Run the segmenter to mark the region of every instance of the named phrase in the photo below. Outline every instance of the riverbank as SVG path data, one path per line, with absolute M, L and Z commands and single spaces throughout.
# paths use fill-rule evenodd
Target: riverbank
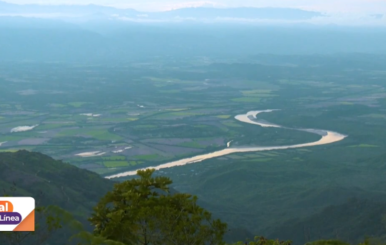
M 334 143 L 342 140 L 348 136 L 335 132 L 326 130 L 316 129 L 299 129 L 285 128 L 292 130 L 305 131 L 323 136 L 320 140 L 313 142 L 308 143 L 284 146 L 253 147 L 246 147 L 228 148 L 211 153 L 203 154 L 192 157 L 179 160 L 155 166 L 129 171 L 105 177 L 108 179 L 124 177 L 129 176 L 136 175 L 137 171 L 140 170 L 153 169 L 157 170 L 185 165 L 200 162 L 208 159 L 215 158 L 230 154 L 236 153 L 255 152 L 262 151 L 279 150 L 296 148 L 309 147 L 314 146 Z M 263 113 L 267 113 L 272 112 L 277 110 L 261 110 L 259 111 L 251 111 L 245 114 L 235 116 L 235 119 L 242 122 L 257 125 L 263 127 L 269 127 L 284 128 L 282 126 L 265 122 L 260 122 L 255 120 L 258 114 Z

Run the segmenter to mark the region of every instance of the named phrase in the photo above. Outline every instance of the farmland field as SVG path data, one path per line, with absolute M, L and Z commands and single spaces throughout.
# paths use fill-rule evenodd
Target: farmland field
M 385 105 L 386 93 L 381 81 L 385 73 L 376 73 L 377 66 L 365 87 L 354 77 L 361 77 L 361 71 L 345 72 L 345 66 L 329 74 L 323 74 L 323 68 L 313 69 L 314 75 L 307 76 L 302 70 L 309 69 L 305 63 L 296 68 L 279 66 L 263 71 L 264 65 L 249 63 L 248 67 L 255 66 L 256 71 L 222 61 L 213 61 L 212 65 L 191 65 L 198 73 L 191 72 L 187 62 L 178 71 L 165 69 L 162 73 L 156 69 L 156 63 L 141 67 L 129 66 L 124 70 L 108 66 L 68 67 L 45 75 L 33 73 L 36 64 L 31 63 L 18 68 L 5 66 L 1 67 L 0 132 L 1 151 L 21 149 L 36 150 L 85 168 L 91 166 L 90 170 L 105 174 L 160 164 L 166 159 L 173 160 L 225 148 L 230 140 L 233 147 L 283 145 L 310 142 L 318 139 L 319 135 L 283 129 L 267 129 L 241 123 L 234 119 L 235 115 L 258 109 L 282 109 L 277 112 L 261 115 L 259 119 L 291 127 L 317 128 L 334 130 L 350 135 L 356 134 L 354 122 L 378 125 L 386 118 L 384 110 L 376 105 Z M 345 142 L 352 142 L 348 148 L 378 150 L 384 143 L 374 138 L 364 141 L 352 136 Z M 328 58 L 315 57 L 315 62 L 322 62 L 323 67 L 328 67 Z M 30 127 L 36 125 L 33 129 L 10 132 L 18 127 Z M 93 156 L 82 156 L 88 152 L 100 152 Z M 53 69 L 55 65 L 45 64 L 45 70 Z M 236 69 L 246 72 L 234 77 Z M 50 76 L 54 76 L 58 83 L 52 84 Z M 255 159 L 261 162 L 271 157 Z M 86 70 L 94 75 L 86 77 Z M 14 79 L 26 81 L 14 83 Z M 28 80 L 36 81 L 32 86 Z M 91 163 L 100 162 L 97 167 Z M 227 156 L 231 159 L 237 156 Z
M 371 68 L 354 55 L 349 57 L 333 56 L 314 56 L 306 57 L 268 56 L 244 57 L 237 62 L 221 59 L 213 59 L 211 64 L 185 61 L 177 68 L 173 62 L 167 60 L 141 65 L 126 64 L 121 67 L 105 64 L 86 66 L 29 63 L 17 66 L 5 63 L 0 68 L 0 152 L 14 152 L 21 149 L 41 152 L 77 166 L 106 176 L 170 162 L 232 147 L 269 146 L 283 146 L 318 141 L 321 136 L 313 133 L 289 129 L 307 128 L 329 130 L 348 135 L 344 140 L 333 144 L 305 148 L 232 154 L 184 166 L 157 171 L 155 175 L 165 175 L 173 178 L 175 189 L 195 194 L 208 203 L 207 207 L 230 224 L 237 226 L 241 223 L 250 230 L 259 234 L 274 234 L 273 226 L 281 222 L 306 217 L 322 210 L 328 205 L 342 203 L 343 199 L 332 199 L 326 198 L 332 190 L 342 188 L 381 193 L 386 190 L 381 184 L 384 180 L 384 150 L 386 146 L 384 126 L 386 122 L 386 73 L 381 72 L 384 64 L 381 57 L 375 56 Z M 266 128 L 240 122 L 234 117 L 249 110 L 279 109 L 270 113 L 259 114 L 255 120 L 282 125 L 284 128 Z M 352 61 L 349 68 L 345 63 L 334 65 L 335 59 L 348 59 Z M 306 203 L 316 199 L 320 201 L 311 208 Z M 45 73 L 34 72 L 37 66 L 45 68 Z M 285 61 L 297 66 L 281 65 Z M 157 68 L 161 65 L 165 68 L 161 71 Z

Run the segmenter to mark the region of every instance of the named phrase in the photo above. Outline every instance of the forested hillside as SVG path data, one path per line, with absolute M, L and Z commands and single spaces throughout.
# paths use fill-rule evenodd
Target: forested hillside
M 87 220 L 91 215 L 94 206 L 99 202 L 100 198 L 113 189 L 113 182 L 102 178 L 96 174 L 53 159 L 40 153 L 24 151 L 19 151 L 14 153 L 0 153 L 1 183 L 3 195 L 22 196 L 31 196 L 35 198 L 38 206 L 57 205 L 73 214 L 75 218 L 81 221 L 85 226 L 87 230 L 92 231 Z M 341 199 L 336 203 L 343 203 L 324 208 L 321 212 L 314 214 L 306 210 L 297 209 L 295 202 L 292 209 L 287 211 L 279 211 L 272 202 L 272 209 L 265 211 L 267 216 L 276 212 L 282 213 L 284 218 L 286 212 L 295 212 L 299 217 L 283 224 L 279 222 L 275 228 L 275 222 L 268 223 L 272 226 L 271 232 L 265 235 L 283 240 L 290 238 L 296 244 L 303 244 L 311 241 L 327 239 L 341 239 L 356 244 L 363 241 L 365 235 L 378 238 L 384 238 L 386 231 L 385 223 L 386 205 L 386 197 L 381 194 L 377 195 L 353 189 L 347 190 L 331 187 L 314 194 L 303 200 L 307 205 L 321 203 L 328 199 L 336 198 Z M 225 238 L 229 243 L 254 237 L 241 223 L 239 228 L 229 227 Z M 222 214 L 213 203 L 209 203 L 204 199 L 197 202 L 213 212 L 215 218 L 221 218 Z M 62 239 L 73 234 L 67 233 L 58 233 L 54 237 Z M 268 217 L 261 216 L 260 220 L 264 222 L 270 221 Z M 210 184 L 210 179 L 202 184 L 205 185 Z M 359 197 L 344 201 L 351 196 Z M 248 216 L 248 208 L 243 211 Z M 299 178 L 300 174 L 291 178 Z M 172 188 L 171 193 L 177 193 Z M 248 207 L 248 203 L 244 203 L 245 207 Z
M 27 196 L 34 197 L 37 206 L 41 206 L 56 205 L 73 213 L 75 217 L 84 223 L 88 223 L 87 219 L 91 213 L 94 206 L 104 194 L 111 190 L 113 186 L 113 182 L 102 178 L 98 175 L 89 171 L 80 169 L 72 165 L 55 160 L 50 157 L 40 153 L 24 151 L 20 151 L 13 153 L 0 153 L 0 183 L 2 195 L 19 196 Z

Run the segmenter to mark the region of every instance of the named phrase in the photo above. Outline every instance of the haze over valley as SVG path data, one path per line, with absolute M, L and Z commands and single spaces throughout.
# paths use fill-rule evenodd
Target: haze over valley
M 85 225 L 97 201 L 117 183 L 134 180 L 139 169 L 156 169 L 153 175 L 170 177 L 173 181 L 172 192 L 196 195 L 200 205 L 229 225 L 225 240 L 230 243 L 261 235 L 300 244 L 325 239 L 337 239 L 358 245 L 367 235 L 382 242 L 385 238 L 386 190 L 385 180 L 386 168 L 386 82 L 386 25 L 382 4 L 378 9 L 344 14 L 317 8 L 301 8 L 297 6 L 219 6 L 215 4 L 153 11 L 102 5 L 98 2 L 88 5 L 22 3 L 0 2 L 0 173 L 3 177 L 0 184 L 10 188 L 15 185 L 19 195 L 37 195 L 41 189 L 47 194 L 35 198 L 47 206 L 50 201 L 71 213 Z M 56 237 L 68 236 L 68 230 Z

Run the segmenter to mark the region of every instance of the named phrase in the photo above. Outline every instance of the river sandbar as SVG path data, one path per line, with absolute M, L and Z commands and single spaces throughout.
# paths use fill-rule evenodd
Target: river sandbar
M 286 149 L 298 148 L 315 146 L 320 145 L 329 144 L 340 141 L 348 136 L 335 132 L 326 130 L 310 129 L 305 129 L 309 132 L 319 134 L 323 134 L 321 139 L 315 142 L 300 144 L 284 146 L 253 147 L 228 148 L 214 152 L 205 154 L 198 155 L 190 158 L 187 158 L 167 163 L 157 166 L 144 168 L 139 170 L 153 169 L 158 170 L 162 169 L 179 166 L 200 162 L 207 159 L 215 158 L 223 156 L 234 153 L 256 152 L 261 151 L 279 150 Z M 246 123 L 258 125 L 262 127 L 275 127 L 282 128 L 281 126 L 273 124 L 265 123 L 260 123 L 253 120 L 260 113 L 267 112 L 271 112 L 275 110 L 264 110 L 262 111 L 252 111 L 242 115 L 237 115 L 235 119 Z M 105 177 L 109 179 L 122 177 L 136 175 L 138 170 L 133 170 Z M 295 130 L 303 130 L 301 129 L 292 129 Z

